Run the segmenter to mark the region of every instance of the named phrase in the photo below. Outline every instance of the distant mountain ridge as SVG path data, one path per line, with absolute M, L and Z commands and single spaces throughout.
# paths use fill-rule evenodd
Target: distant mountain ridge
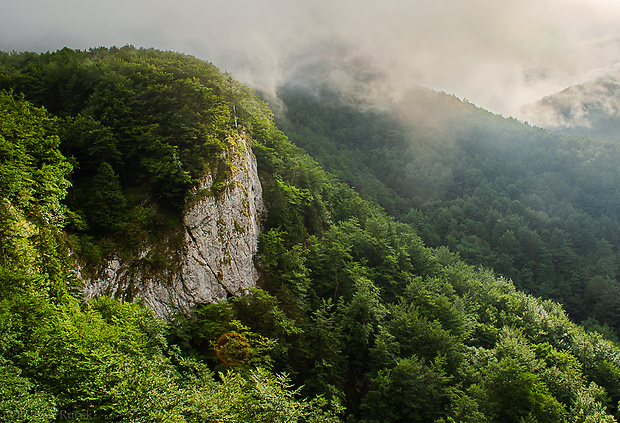
M 279 92 L 287 113 L 279 116 L 279 124 L 289 136 L 329 170 L 353 186 L 365 197 L 379 202 L 388 212 L 402 221 L 411 223 L 427 245 L 448 247 L 470 263 L 490 268 L 513 280 L 518 287 L 539 296 L 560 301 L 577 321 L 592 318 L 620 330 L 620 320 L 615 311 L 620 305 L 619 263 L 620 231 L 620 174 L 616 165 L 620 160 L 620 144 L 583 138 L 566 137 L 495 115 L 443 93 L 423 89 L 413 90 L 387 111 L 360 110 L 334 95 L 314 96 L 302 91 L 284 89 Z
M 557 93 L 545 97 L 522 108 L 523 118 L 533 124 L 544 128 L 552 132 L 561 134 L 585 136 L 597 139 L 616 141 L 620 141 L 620 72 L 616 72 L 579 85 L 569 87 Z

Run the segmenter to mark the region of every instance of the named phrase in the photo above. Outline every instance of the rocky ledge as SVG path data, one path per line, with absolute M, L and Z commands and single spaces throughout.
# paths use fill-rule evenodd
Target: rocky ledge
M 183 216 L 182 234 L 178 234 L 182 242 L 170 259 L 178 263 L 158 272 L 146 271 L 136 263 L 149 257 L 152 249 L 148 248 L 137 254 L 141 257 L 128 260 L 113 258 L 91 278 L 85 278 L 84 295 L 88 298 L 104 294 L 127 300 L 132 300 L 139 297 L 159 315 L 164 317 L 175 311 L 188 312 L 198 304 L 217 302 L 231 295 L 239 295 L 256 284 L 258 273 L 254 263 L 254 257 L 257 251 L 261 215 L 264 209 L 261 185 L 258 176 L 256 160 L 246 140 L 240 137 L 235 147 L 226 154 L 232 162 L 232 174 L 223 182 L 216 183 L 217 175 L 209 174 L 193 192 L 193 198 L 187 206 Z

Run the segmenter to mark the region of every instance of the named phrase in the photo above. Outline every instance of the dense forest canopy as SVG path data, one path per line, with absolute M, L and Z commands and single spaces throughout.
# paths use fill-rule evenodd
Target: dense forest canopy
M 207 63 L 174 53 L 128 47 L 40 54 L 0 53 L 0 235 L 4 254 L 0 258 L 0 419 L 9 421 L 60 421 L 71 417 L 87 421 L 614 422 L 620 400 L 620 350 L 598 333 L 587 331 L 571 321 L 561 305 L 516 290 L 512 281 L 463 260 L 462 242 L 451 245 L 462 257 L 440 243 L 460 233 L 433 225 L 431 204 L 439 211 L 443 201 L 461 206 L 441 166 L 425 168 L 424 184 L 410 186 L 419 164 L 406 165 L 408 183 L 403 186 L 418 190 L 411 198 L 381 183 L 381 175 L 358 174 L 374 184 L 381 202 L 394 192 L 394 203 L 383 203 L 400 221 L 326 172 L 291 140 L 329 153 L 330 143 L 319 146 L 306 141 L 330 124 L 336 135 L 359 146 L 392 139 L 407 151 L 401 128 L 333 103 L 304 133 L 290 125 L 291 141 L 275 125 L 268 107 L 249 90 Z M 111 250 L 130 250 L 135 244 L 154 241 L 150 233 L 171 230 L 179 222 L 190 188 L 208 171 L 224 177 L 230 164 L 220 157 L 231 142 L 244 131 L 257 158 L 268 212 L 264 222 L 258 263 L 261 268 L 260 288 L 217 304 L 204 304 L 190 316 L 174 315 L 166 322 L 138 302 L 122 303 L 106 297 L 83 301 L 72 261 L 89 254 L 102 258 Z M 476 166 L 463 177 L 462 192 L 471 192 L 472 201 L 489 194 L 481 189 L 492 182 Z M 532 210 L 532 218 L 545 215 L 524 197 L 512 200 L 515 216 L 489 218 L 489 226 L 501 221 L 524 223 L 517 212 Z M 385 160 L 389 150 L 375 146 L 372 160 Z M 376 125 L 376 141 L 365 136 L 366 123 Z M 337 129 L 356 121 L 359 134 Z M 464 157 L 447 148 L 441 155 L 443 159 Z M 527 182 L 536 183 L 535 173 L 513 189 L 524 190 Z M 573 146 L 599 148 L 588 141 L 575 140 Z M 477 161 L 491 167 L 479 146 Z M 344 155 L 334 154 L 334 161 L 353 164 Z M 319 104 L 306 103 L 305 112 L 319 110 Z M 351 180 L 364 193 L 370 186 Z M 347 150 L 353 159 L 361 156 L 354 148 Z
M 428 246 L 449 246 L 469 263 L 490 268 L 510 279 L 520 288 L 535 295 L 560 301 L 574 319 L 599 327 L 605 325 L 617 332 L 620 327 L 620 292 L 618 260 L 620 241 L 620 175 L 617 164 L 620 160 L 620 146 L 615 143 L 572 137 L 562 137 L 491 114 L 445 94 L 420 89 L 407 95 L 389 111 L 361 111 L 332 93 L 316 97 L 300 90 L 285 88 L 280 93 L 286 112 L 280 123 L 287 133 L 328 169 L 355 187 L 363 196 L 377 201 L 391 214 L 413 226 Z

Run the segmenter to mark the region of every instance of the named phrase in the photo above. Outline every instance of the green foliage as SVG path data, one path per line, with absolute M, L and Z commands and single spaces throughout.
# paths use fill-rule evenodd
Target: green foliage
M 45 422 L 68 415 L 81 416 L 86 420 L 101 422 L 134 420 L 149 422 L 163 421 L 196 422 L 217 417 L 229 421 L 337 421 L 338 408 L 327 407 L 322 399 L 301 399 L 285 378 L 255 365 L 220 376 L 218 382 L 205 366 L 183 355 L 166 340 L 169 325 L 153 315 L 152 311 L 139 304 L 123 303 L 104 297 L 79 307 L 76 301 L 68 299 L 59 304 L 53 305 L 44 293 L 32 288 L 33 275 L 4 272 L 1 276 L 2 288 L 0 298 L 0 370 L 3 382 L 0 400 L 0 415 L 10 421 L 36 421 Z
M 332 182 L 332 189 L 322 193 L 332 223 L 327 228 L 307 236 L 307 227 L 291 228 L 301 220 L 289 221 L 284 232 L 277 223 L 269 223 L 261 241 L 261 262 L 266 274 L 265 286 L 279 300 L 279 306 L 303 328 L 308 342 L 280 335 L 277 342 L 289 345 L 289 369 L 298 383 L 306 383 L 307 392 L 329 393 L 328 398 L 343 398 L 352 421 L 529 421 L 577 421 L 581 419 L 611 421 L 615 407 L 606 408 L 607 398 L 598 394 L 595 378 L 609 389 L 615 385 L 612 368 L 583 366 L 601 344 L 576 327 L 556 303 L 543 301 L 518 292 L 512 283 L 484 269 L 476 270 L 445 248 L 434 250 L 425 247 L 410 226 L 396 222 L 371 206 L 354 206 L 343 212 L 340 204 L 364 204 Z M 303 212 L 304 204 L 298 201 L 279 201 L 278 217 Z M 275 366 L 281 366 L 286 359 L 281 357 Z M 520 397 L 516 402 L 511 392 Z
M 488 394 L 488 402 L 486 406 L 490 410 L 489 414 L 494 415 L 497 420 L 519 422 L 523 418 L 543 422 L 557 422 L 564 421 L 566 417 L 565 407 L 550 393 L 548 387 L 537 373 L 544 364 L 536 360 L 534 352 L 524 341 L 507 332 L 495 348 L 495 354 L 498 360 L 490 363 L 487 369 L 488 375 L 485 381 L 485 387 Z
M 164 322 L 140 303 L 122 303 L 105 297 L 82 303 L 66 294 L 73 278 L 64 239 L 71 241 L 73 253 L 100 259 L 111 247 L 106 237 L 123 235 L 122 245 L 133 247 L 155 226 L 170 228 L 167 210 L 182 208 L 186 190 L 209 170 L 229 144 L 230 128 L 228 105 L 219 96 L 221 74 L 207 64 L 177 55 L 127 49 L 100 49 L 83 52 L 67 50 L 45 55 L 2 55 L 0 83 L 25 93 L 32 100 L 63 116 L 57 119 L 26 101 L 23 96 L 0 91 L 0 235 L 2 239 L 0 271 L 0 420 L 43 422 L 70 419 L 94 421 L 195 422 L 208 420 L 229 421 L 338 421 L 339 405 L 308 396 L 302 398 L 286 377 L 261 366 L 273 366 L 269 353 L 282 358 L 287 354 L 275 342 L 222 313 L 207 313 L 197 322 L 208 322 L 186 338 L 188 328 Z M 241 331 L 252 345 L 252 355 L 244 367 L 216 377 L 208 367 L 181 352 L 169 339 L 177 339 L 182 346 L 195 345 L 222 329 Z M 262 322 L 257 329 L 270 335 L 295 336 L 303 332 L 277 307 L 274 298 L 261 291 L 238 302 L 237 311 L 243 319 Z M 255 107 L 252 99 L 242 97 L 236 105 L 236 123 L 253 123 L 243 107 Z M 67 216 L 82 242 L 62 234 Z M 225 172 L 229 163 L 218 161 L 218 172 Z M 74 184 L 65 201 L 70 177 Z M 68 210 L 63 201 L 80 212 Z M 83 217 L 90 228 L 86 235 Z M 89 233 L 101 238 L 95 243 Z M 61 148 L 71 159 L 62 157 Z M 155 256 L 144 259 L 155 263 Z
M 225 90 L 223 75 L 212 65 L 183 55 L 136 49 L 128 45 L 120 49 L 92 49 L 88 51 L 61 50 L 57 52 L 34 56 L 24 53 L 1 56 L 0 67 L 2 86 L 21 92 L 29 100 L 63 117 L 58 123 L 63 153 L 70 158 L 77 170 L 72 177 L 73 189 L 66 202 L 76 209 L 83 208 L 84 215 L 93 235 L 116 234 L 126 222 L 119 221 L 125 201 L 130 208 L 145 201 L 157 201 L 162 207 L 177 211 L 183 208 L 186 192 L 204 175 L 219 164 L 221 154 L 231 147 L 231 139 L 240 135 L 232 127 L 228 106 L 222 96 Z M 98 210 L 99 203 L 118 199 L 117 210 Z M 104 161 L 116 175 L 117 182 L 108 181 L 112 186 L 107 186 L 100 179 L 111 176 L 110 169 L 101 167 Z
M 442 369 L 442 362 L 439 358 L 428 366 L 414 356 L 400 360 L 394 368 L 385 372 L 380 372 L 372 381 L 372 387 L 364 399 L 362 409 L 364 417 L 360 422 L 404 422 L 430 422 L 446 416 L 449 402 L 449 394 L 446 389 L 451 379 Z
M 89 190 L 88 199 L 84 206 L 86 215 L 91 223 L 91 229 L 96 233 L 103 233 L 110 232 L 117 233 L 122 231 L 126 223 L 127 213 L 127 202 L 122 192 L 118 176 L 110 165 L 104 161 L 99 166 L 90 186 Z
M 219 375 L 222 380 L 217 390 L 213 390 L 204 395 L 196 395 L 190 400 L 199 404 L 193 421 L 268 422 L 336 422 L 340 421 L 336 414 L 340 411 L 323 411 L 326 402 L 319 398 L 309 401 L 296 399 L 297 391 L 293 389 L 286 376 L 276 376 L 263 369 L 259 368 L 250 371 L 247 375 L 231 372 Z
M 186 56 L 129 47 L 39 54 L 0 54 L 0 86 L 25 95 L 0 92 L 1 235 L 0 274 L 0 419 L 45 422 L 72 417 L 88 421 L 193 422 L 299 421 L 574 422 L 613 422 L 620 396 L 620 350 L 601 335 L 573 324 L 560 304 L 519 292 L 513 283 L 478 265 L 488 259 L 504 274 L 517 271 L 516 282 L 554 280 L 535 289 L 552 297 L 564 287 L 577 310 L 605 304 L 588 326 L 601 327 L 614 317 L 617 237 L 612 204 L 594 202 L 585 188 L 612 189 L 581 179 L 573 191 L 559 176 L 560 170 L 542 162 L 543 152 L 558 147 L 557 139 L 516 129 L 535 149 L 523 159 L 547 170 L 531 174 L 500 160 L 503 143 L 487 158 L 474 138 L 490 143 L 488 128 L 478 128 L 436 148 L 410 139 L 385 115 L 378 121 L 337 104 L 301 131 L 307 138 L 316 137 L 317 147 L 330 145 L 315 129 L 334 131 L 345 152 L 332 155 L 333 162 L 350 170 L 361 192 L 380 201 L 406 223 L 401 223 L 330 175 L 274 126 L 272 113 L 251 91 L 208 64 Z M 210 171 L 215 180 L 208 195 L 221 195 L 232 161 L 226 156 L 239 136 L 248 139 L 257 158 L 268 209 L 256 262 L 261 271 L 260 288 L 164 321 L 139 302 L 127 303 L 104 297 L 84 302 L 65 294 L 73 279 L 61 230 L 68 218 L 72 252 L 97 261 L 120 246 L 134 252 L 150 242 L 160 248 L 135 264 L 146 272 L 174 266 L 175 232 L 189 187 Z M 578 155 L 586 168 L 600 146 L 576 140 L 572 150 L 558 153 L 568 163 Z M 236 360 L 218 359 L 216 347 L 228 333 Z M 544 209 L 551 194 L 544 184 L 558 184 L 564 206 Z M 377 172 L 367 177 L 353 160 L 370 152 L 365 166 Z M 424 153 L 399 169 L 391 159 L 410 160 L 417 147 Z M 419 125 L 421 138 L 437 128 Z M 400 148 L 399 153 L 388 153 L 378 145 Z M 58 119 L 32 104 L 44 104 Z M 441 134 L 456 136 L 449 124 Z M 576 292 L 584 293 L 585 302 L 576 302 Z M 448 161 L 461 156 L 456 169 Z
M 615 331 L 619 328 L 618 303 L 618 249 L 620 245 L 620 217 L 618 213 L 620 177 L 616 164 L 620 158 L 620 147 L 615 143 L 557 136 L 484 111 L 441 93 L 420 89 L 405 94 L 401 100 L 378 110 L 369 106 L 363 109 L 319 86 L 316 96 L 293 86 L 282 88 L 278 94 L 284 105 L 278 120 L 288 135 L 330 171 L 356 188 L 362 197 L 377 201 L 390 214 L 414 227 L 426 244 L 434 247 L 447 246 L 470 264 L 487 267 L 512 280 L 517 287 L 535 295 L 561 302 L 578 322 L 591 316 Z
M 45 281 L 37 280 L 38 288 L 60 296 L 65 291 L 63 264 L 67 260 L 61 239 L 60 229 L 64 225 L 66 208 L 61 203 L 70 184 L 66 178 L 72 167 L 58 150 L 59 139 L 55 131 L 56 120 L 43 109 L 36 108 L 22 98 L 0 90 L 0 268 L 33 271 L 49 275 Z
M 10 93 L 0 91 L 0 157 L 1 161 L 0 174 L 0 187 L 3 199 L 8 200 L 11 204 L 27 213 L 31 219 L 37 219 L 45 223 L 59 226 L 63 224 L 63 208 L 60 203 L 69 185 L 66 177 L 71 170 L 71 166 L 58 150 L 60 140 L 55 132 L 56 120 L 43 109 L 35 108 L 22 98 L 16 98 Z
M 3 421 L 20 422 L 47 422 L 52 420 L 57 412 L 53 398 L 44 392 L 38 392 L 33 390 L 33 383 L 29 380 L 20 376 L 21 370 L 7 363 L 3 363 L 0 367 L 0 379 L 3 382 L 0 388 L 0 417 Z

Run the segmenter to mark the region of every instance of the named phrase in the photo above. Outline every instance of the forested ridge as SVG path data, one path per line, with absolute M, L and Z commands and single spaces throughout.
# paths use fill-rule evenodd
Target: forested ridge
M 389 111 L 361 111 L 329 92 L 318 97 L 291 88 L 282 90 L 281 95 L 287 111 L 281 122 L 287 133 L 328 169 L 355 187 L 366 198 L 374 199 L 400 220 L 411 224 L 428 246 L 447 246 L 467 262 L 489 268 L 510 279 L 520 288 L 535 295 L 561 302 L 573 319 L 607 332 L 613 340 L 620 326 L 618 248 L 620 244 L 620 175 L 617 164 L 620 160 L 620 148 L 617 143 L 556 135 L 487 112 L 445 94 L 420 89 L 407 96 Z
M 250 91 L 212 65 L 184 55 L 125 47 L 119 49 L 65 50 L 46 54 L 0 53 L 0 237 L 2 248 L 0 267 L 0 419 L 7 421 L 61 421 L 71 417 L 81 421 L 200 422 L 292 421 L 427 422 L 614 422 L 620 398 L 620 350 L 598 333 L 574 324 L 559 304 L 518 291 L 511 281 L 486 268 L 473 266 L 459 244 L 443 246 L 440 231 L 433 246 L 425 246 L 420 235 L 433 241 L 434 226 L 423 213 L 411 212 L 405 196 L 395 196 L 394 206 L 383 204 L 398 220 L 327 172 L 292 142 L 305 142 L 297 131 L 290 131 L 290 141 L 275 125 L 269 108 Z M 87 260 L 93 267 L 114 250 L 129 253 L 142 243 L 161 242 L 164 233 L 173 229 L 199 178 L 216 167 L 224 178 L 229 164 L 219 158 L 241 132 L 251 139 L 268 208 L 257 261 L 262 273 L 259 290 L 223 302 L 201 306 L 191 316 L 177 315 L 164 322 L 138 301 L 124 304 L 108 297 L 83 301 L 79 279 L 72 268 L 72 260 Z M 438 191 L 427 187 L 418 198 L 439 204 Z M 330 112 L 358 115 L 343 106 Z M 228 332 L 226 348 L 216 350 Z M 210 195 L 219 195 L 217 180 Z

